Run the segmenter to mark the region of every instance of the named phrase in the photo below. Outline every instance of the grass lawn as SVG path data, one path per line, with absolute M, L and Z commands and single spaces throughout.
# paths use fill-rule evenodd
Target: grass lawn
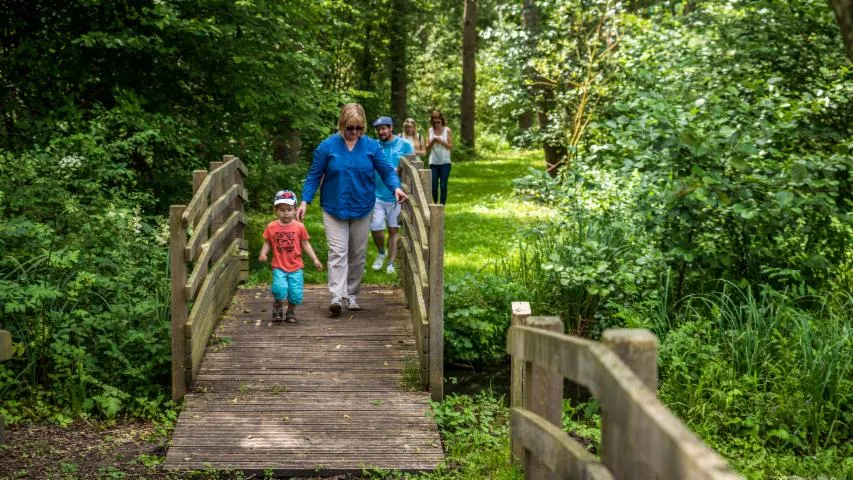
M 478 160 L 454 163 L 451 172 L 445 218 L 445 260 L 446 276 L 454 276 L 477 271 L 498 259 L 504 258 L 513 251 L 515 244 L 514 236 L 520 228 L 542 222 L 554 213 L 538 205 L 526 202 L 514 196 L 512 180 L 525 175 L 530 168 L 542 167 L 542 151 L 508 152 L 487 155 Z M 269 264 L 262 264 L 256 260 L 262 244 L 261 234 L 267 223 L 275 218 L 270 207 L 269 211 L 249 212 L 249 224 L 246 235 L 249 240 L 251 271 L 249 285 L 268 284 L 271 280 Z M 322 222 L 322 212 L 317 201 L 308 210 L 305 224 L 311 238 L 311 243 L 321 260 L 325 262 L 328 253 Z M 364 284 L 397 284 L 396 276 L 386 274 L 384 270 L 376 272 L 369 268 L 378 253 L 371 239 L 367 259 L 367 270 L 364 277 Z M 306 258 L 305 283 L 326 284 L 326 272 L 317 272 Z M 283 185 L 276 188 L 291 188 L 300 193 L 300 188 Z

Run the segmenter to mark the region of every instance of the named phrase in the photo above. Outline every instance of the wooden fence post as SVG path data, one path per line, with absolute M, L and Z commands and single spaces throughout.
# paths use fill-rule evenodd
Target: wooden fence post
M 617 479 L 641 479 L 656 478 L 646 460 L 656 455 L 656 446 L 644 441 L 643 433 L 631 423 L 619 425 L 609 419 L 610 415 L 606 408 L 602 408 L 601 451 L 602 462 Z M 658 338 L 646 329 L 608 329 L 603 333 L 601 342 L 615 353 L 640 379 L 653 393 L 657 391 L 657 364 Z
M 5 330 L 0 330 L 0 362 L 11 359 L 13 354 L 13 344 L 10 331 Z M 5 421 L 3 415 L 0 414 L 0 445 L 5 441 Z
M 444 285 L 444 206 L 432 204 L 429 206 L 430 214 L 429 247 L 429 297 L 428 301 L 429 335 L 429 378 L 431 397 L 433 401 L 441 401 L 443 397 L 443 373 L 444 321 L 443 317 Z M 414 253 L 420 256 L 420 251 Z
M 171 331 L 172 399 L 177 405 L 187 392 L 187 381 L 185 365 L 186 347 L 186 324 L 188 317 L 188 308 L 184 293 L 184 287 L 187 281 L 187 266 L 185 258 L 185 249 L 187 241 L 186 232 L 182 223 L 182 216 L 186 207 L 182 205 L 172 205 L 170 209 L 170 281 L 171 285 L 170 306 L 172 333 Z
M 556 426 L 562 429 L 562 410 L 563 376 L 559 373 L 553 373 L 549 369 L 537 366 L 530 362 L 525 362 L 525 370 L 522 383 L 523 397 L 523 408 L 541 417 Z M 524 451 L 524 466 L 526 478 L 538 480 L 557 479 L 556 475 L 549 470 L 547 466 L 528 451 Z M 559 317 L 537 317 L 527 318 L 527 326 L 544 330 L 560 333 L 564 332 L 563 323 Z
M 511 363 L 511 373 L 510 404 L 511 408 L 521 408 L 523 405 L 523 379 L 525 362 L 523 360 L 512 358 Z M 512 315 L 511 326 L 524 326 L 531 315 L 531 310 L 529 302 L 511 302 Z M 512 461 L 522 461 L 524 456 L 524 450 L 522 446 L 513 442 L 511 437 L 510 436 Z
M 206 201 L 208 206 L 223 195 L 226 189 L 223 185 L 227 179 L 220 175 L 216 175 L 210 186 L 211 186 L 208 198 L 213 200 Z M 212 237 L 215 232 L 222 226 L 224 220 L 230 212 L 226 211 L 211 216 L 209 232 L 208 238 Z M 211 174 L 225 163 L 221 162 L 210 162 L 209 166 Z M 218 259 L 221 255 L 222 247 L 219 247 L 212 252 L 211 258 Z M 225 244 L 224 240 L 222 243 Z

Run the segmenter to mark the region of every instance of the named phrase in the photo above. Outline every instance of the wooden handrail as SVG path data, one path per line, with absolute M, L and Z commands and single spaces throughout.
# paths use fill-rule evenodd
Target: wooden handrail
M 432 400 L 441 400 L 443 396 L 443 355 L 444 225 L 444 206 L 429 203 L 431 184 L 431 171 L 423 168 L 423 163 L 403 158 L 400 165 L 403 188 L 410 200 L 402 205 L 400 218 L 401 232 L 398 274 L 400 278 L 408 306 L 412 314 L 413 327 L 416 338 L 422 383 L 430 389 Z
M 197 373 L 207 342 L 221 313 L 229 304 L 238 283 L 248 277 L 248 259 L 243 250 L 246 246 L 244 235 L 246 222 L 243 206 L 247 198 L 244 182 L 248 170 L 237 157 L 225 155 L 222 162 L 211 162 L 211 172 L 195 171 L 193 175 L 193 197 L 187 206 L 174 204 L 170 209 L 170 263 L 172 342 L 172 397 L 175 402 L 180 402 Z
M 513 323 L 507 335 L 507 351 L 512 357 L 512 451 L 515 456 L 524 459 L 527 478 L 539 478 L 553 471 L 561 478 L 616 478 L 620 479 L 677 478 L 727 480 L 739 478 L 719 455 L 704 444 L 658 400 L 655 393 L 657 380 L 656 366 L 657 338 L 646 330 L 613 329 L 605 331 L 601 343 L 563 334 L 561 321 L 556 317 L 532 317 L 527 302 L 513 302 Z M 553 418 L 554 406 L 562 406 L 562 385 L 563 377 L 587 387 L 599 401 L 602 409 L 602 441 L 600 462 L 571 441 L 560 429 L 561 417 Z M 554 318 L 558 324 L 555 332 L 542 329 L 554 325 Z M 543 389 L 542 383 L 552 386 Z

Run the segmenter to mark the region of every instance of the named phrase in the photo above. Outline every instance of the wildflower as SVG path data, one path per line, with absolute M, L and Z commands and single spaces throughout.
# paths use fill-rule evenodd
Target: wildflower
M 62 158 L 59 162 L 59 167 L 62 169 L 74 169 L 79 168 L 82 164 L 83 159 L 81 157 L 74 155 L 70 155 Z

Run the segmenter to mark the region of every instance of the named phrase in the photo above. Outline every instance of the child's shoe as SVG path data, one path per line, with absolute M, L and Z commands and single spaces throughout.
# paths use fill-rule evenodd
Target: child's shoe
M 392 275 L 396 274 L 394 263 L 389 263 L 387 267 L 386 272 L 387 274 Z
M 373 263 L 371 268 L 375 271 L 381 270 L 382 267 L 384 262 L 385 257 L 384 253 L 378 255 L 376 259 Z
M 285 314 L 285 322 L 290 323 L 296 323 L 297 321 L 295 317 L 295 312 L 292 310 L 287 310 Z
M 283 312 L 282 307 L 278 306 L 274 306 L 273 309 L 272 316 L 273 320 L 278 321 L 280 321 L 283 317 Z

